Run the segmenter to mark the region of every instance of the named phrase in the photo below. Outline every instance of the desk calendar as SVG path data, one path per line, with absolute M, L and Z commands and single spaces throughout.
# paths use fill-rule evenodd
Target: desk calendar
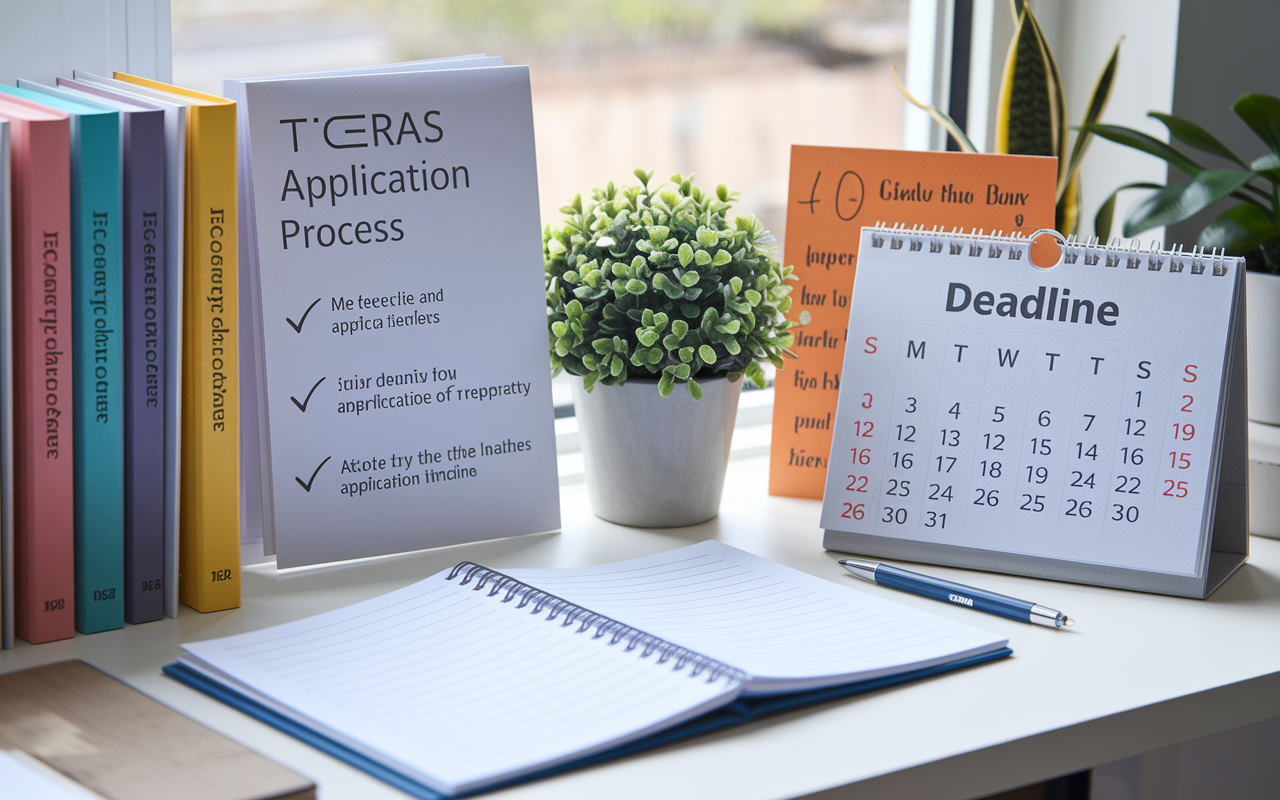
M 1040 269 L 1028 257 L 1032 239 L 864 227 L 861 264 L 855 281 L 822 517 L 827 549 L 1203 598 L 1247 559 L 1247 466 L 1243 262 L 1232 257 L 1066 243 L 1055 266 Z

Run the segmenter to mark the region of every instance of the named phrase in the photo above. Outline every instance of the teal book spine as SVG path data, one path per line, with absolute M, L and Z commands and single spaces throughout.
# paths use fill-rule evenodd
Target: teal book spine
M 123 302 L 121 167 L 118 111 L 72 101 L 41 87 L 1 89 L 71 114 L 71 176 L 73 400 L 75 628 L 85 634 L 124 627 L 124 440 L 122 310 Z

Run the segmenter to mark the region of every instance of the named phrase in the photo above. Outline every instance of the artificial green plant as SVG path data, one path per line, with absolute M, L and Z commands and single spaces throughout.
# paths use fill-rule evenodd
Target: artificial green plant
M 676 383 L 684 383 L 689 396 L 699 400 L 704 392 L 694 377 L 746 377 L 762 388 L 765 384 L 762 361 L 780 367 L 794 337 L 786 331 L 794 325 L 782 316 L 790 308 L 793 270 L 773 260 L 774 239 L 753 215 L 729 221 L 727 215 L 738 196 L 721 185 L 711 194 L 693 184 L 693 176 L 673 175 L 671 188 L 650 188 L 653 172 L 635 170 L 640 185 L 593 189 L 592 202 L 585 206 L 580 195 L 560 211 L 566 215 L 561 228 L 545 227 L 543 238 L 549 341 L 553 375 L 563 370 L 580 377 L 587 392 L 598 384 L 622 385 L 630 378 L 657 379 L 659 394 L 669 397 Z
M 1280 98 L 1263 94 L 1245 93 L 1230 108 L 1254 132 L 1269 151 L 1247 163 L 1196 122 L 1153 111 L 1147 115 L 1163 122 L 1173 141 L 1231 162 L 1240 168 L 1207 169 L 1179 149 L 1139 131 L 1119 126 L 1093 125 L 1091 130 L 1098 136 L 1160 158 L 1191 180 L 1167 186 L 1151 183 L 1130 183 L 1115 189 L 1101 208 L 1094 225 L 1104 242 L 1110 236 L 1117 194 L 1128 189 L 1152 189 L 1157 190 L 1130 206 L 1123 225 L 1123 236 L 1133 237 L 1149 229 L 1180 222 L 1224 200 L 1236 202 L 1201 231 L 1196 243 L 1208 249 L 1221 248 L 1228 254 L 1245 256 L 1249 269 L 1280 274 Z

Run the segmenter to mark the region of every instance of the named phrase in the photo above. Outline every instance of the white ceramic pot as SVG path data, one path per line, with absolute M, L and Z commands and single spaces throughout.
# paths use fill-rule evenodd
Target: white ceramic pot
M 588 394 L 577 380 L 574 384 L 574 401 L 584 457 L 586 483 L 593 512 L 602 519 L 629 526 L 659 528 L 695 525 L 717 516 L 742 383 L 720 378 L 699 381 L 705 396 L 695 402 L 679 384 L 670 397 L 660 397 L 656 382 L 631 379 L 623 386 L 598 386 Z
M 1251 420 L 1272 425 L 1280 425 L 1280 276 L 1250 271 L 1246 273 L 1246 292 L 1248 388 L 1248 415 Z

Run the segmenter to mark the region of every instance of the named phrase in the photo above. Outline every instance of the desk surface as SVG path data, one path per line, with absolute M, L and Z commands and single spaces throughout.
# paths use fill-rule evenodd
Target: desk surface
M 1001 791 L 1280 716 L 1280 541 L 1252 537 L 1252 560 L 1206 602 L 932 567 L 930 573 L 1058 608 L 1079 620 L 1077 627 L 1060 631 L 1034 627 L 876 587 L 848 576 L 822 548 L 818 502 L 767 496 L 767 459 L 756 457 L 731 461 L 721 516 L 698 527 L 663 531 L 629 529 L 592 517 L 582 483 L 562 487 L 563 532 L 461 546 L 345 565 L 277 573 L 273 567 L 245 568 L 243 608 L 204 615 L 184 607 L 178 618 L 47 644 L 0 651 L 0 673 L 63 659 L 81 657 L 180 711 L 315 780 L 324 800 L 405 798 L 403 794 L 160 674 L 160 666 L 175 659 L 181 642 L 229 635 L 309 616 L 387 592 L 467 559 L 500 568 L 576 566 L 625 559 L 715 538 L 804 571 L 1008 636 L 1016 655 L 992 664 L 790 714 L 598 767 L 488 795 L 496 799 L 732 797 L 753 800 L 810 796 L 958 800 Z

